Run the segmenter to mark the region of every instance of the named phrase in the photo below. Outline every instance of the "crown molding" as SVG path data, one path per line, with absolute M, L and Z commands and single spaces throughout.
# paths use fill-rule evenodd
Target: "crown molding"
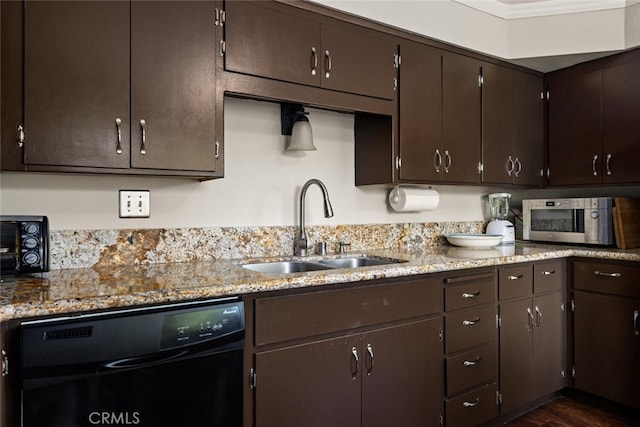
M 566 14 L 599 11 L 625 8 L 640 2 L 640 0 L 551 0 L 529 1 L 518 3 L 511 3 L 498 0 L 452 0 L 458 3 L 504 19 L 514 19 Z

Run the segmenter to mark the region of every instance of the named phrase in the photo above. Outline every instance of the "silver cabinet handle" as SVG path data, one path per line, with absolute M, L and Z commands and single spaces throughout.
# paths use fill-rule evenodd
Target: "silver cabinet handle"
M 601 272 L 596 270 L 595 272 L 594 270 L 594 275 L 598 276 L 614 278 L 618 278 L 622 277 L 622 274 L 618 272 L 610 273 L 605 272 Z
M 18 125 L 17 130 L 17 144 L 19 148 L 22 148 L 24 144 L 25 140 L 25 135 L 24 128 L 22 125 Z
M 536 327 L 540 327 L 542 322 L 542 314 L 538 306 L 535 307 L 536 315 Z
M 115 122 L 117 130 L 117 140 L 116 153 L 118 154 L 122 154 L 121 139 L 121 119 L 116 117 Z
M 531 331 L 533 327 L 534 321 L 534 317 L 532 312 L 530 308 L 527 308 L 528 319 L 527 328 L 528 331 Z
M 476 318 L 472 320 L 463 320 L 462 323 L 465 326 L 471 326 L 476 324 L 480 322 L 481 319 L 480 318 Z
M 598 157 L 597 155 L 594 155 L 593 159 L 592 164 L 593 175 L 596 176 L 598 175 L 596 168 L 596 165 Z
M 215 142 L 214 157 L 216 159 L 218 159 L 220 155 L 220 145 L 219 141 L 217 141 Z
M 612 173 L 610 167 L 610 163 L 612 156 L 613 155 L 609 153 L 606 157 L 606 171 L 607 175 L 612 175 Z
M 478 297 L 481 293 L 480 291 L 477 291 L 473 293 L 462 293 L 462 297 L 465 298 L 465 299 Z
M 315 47 L 312 47 L 311 52 L 312 52 L 311 59 L 311 74 L 315 76 L 317 72 L 318 62 L 318 57 L 317 52 Z
M 373 351 L 372 346 L 371 344 L 367 344 L 367 350 L 369 362 L 369 365 L 367 369 L 367 375 L 371 375 L 372 373 L 373 368 L 374 364 L 374 355 Z
M 523 278 L 524 275 L 522 274 L 518 275 L 510 275 L 506 278 L 509 280 L 518 280 L 522 278 Z
M 515 160 L 515 165 L 516 167 L 514 171 L 515 177 L 518 177 L 522 170 L 522 165 L 517 156 Z
M 359 366 L 359 360 L 356 347 L 352 347 L 351 351 L 353 358 L 354 363 L 355 361 L 355 368 L 352 372 L 352 378 L 354 381 L 357 377 Z
M 145 155 L 146 153 L 146 145 L 145 147 L 146 141 L 146 121 L 143 119 L 140 120 L 140 125 L 142 132 L 142 137 L 140 150 L 140 154 Z
M 327 49 L 325 52 L 325 63 L 326 67 L 325 78 L 330 78 L 330 74 L 332 66 L 332 62 L 329 49 L 328 51 Z
M 474 366 L 478 364 L 481 360 L 481 357 L 479 356 L 472 360 L 464 360 L 463 365 L 468 367 L 469 366 Z
M 505 168 L 507 172 L 508 176 L 511 176 L 513 172 L 514 168 L 514 162 L 511 156 L 509 154 L 507 161 L 505 165 Z
M 437 150 L 436 148 L 433 160 L 436 172 L 440 172 L 440 168 L 442 167 L 442 156 L 438 148 Z
M 542 274 L 543 276 L 547 276 L 555 274 L 555 270 L 551 270 L 553 271 L 543 271 Z
M 444 165 L 444 169 L 445 173 L 448 173 L 452 163 L 452 158 L 448 151 L 449 150 L 445 150 L 445 154 L 444 156 L 447 161 L 445 167 Z
M 472 407 L 476 406 L 480 403 L 480 399 L 478 398 L 475 399 L 475 400 L 471 402 L 465 401 L 462 404 L 463 407 Z
M 634 332 L 636 336 L 640 336 L 640 331 L 638 328 L 638 318 L 640 315 L 640 311 L 635 309 L 633 318 L 634 326 Z

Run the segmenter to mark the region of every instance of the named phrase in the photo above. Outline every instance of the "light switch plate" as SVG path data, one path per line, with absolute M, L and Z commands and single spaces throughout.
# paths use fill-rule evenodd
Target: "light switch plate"
M 148 218 L 150 215 L 150 194 L 149 190 L 119 190 L 119 216 L 122 218 Z

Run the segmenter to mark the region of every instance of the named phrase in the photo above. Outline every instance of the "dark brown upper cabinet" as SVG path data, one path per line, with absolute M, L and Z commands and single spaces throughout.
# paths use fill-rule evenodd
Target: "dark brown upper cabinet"
M 404 41 L 400 48 L 401 54 L 399 104 L 399 154 L 397 162 L 399 181 L 422 182 L 479 183 L 481 114 L 480 69 L 480 62 L 460 55 L 450 54 L 428 46 Z
M 639 51 L 635 51 L 553 73 L 548 78 L 549 99 L 549 185 L 554 186 L 600 184 L 623 184 L 640 182 L 640 172 L 636 160 L 640 155 L 640 137 L 637 131 L 637 119 L 640 115 L 640 83 L 637 78 L 640 68 Z
M 450 54 L 444 54 L 442 72 L 442 109 L 443 113 L 442 132 L 442 145 L 434 154 L 433 166 L 445 182 L 471 184 L 480 182 L 481 160 L 481 89 L 480 80 L 481 64 L 478 60 L 460 55 Z
M 23 113 L 24 145 L 10 148 L 23 150 L 23 170 L 44 171 L 176 175 L 210 178 L 222 176 L 221 146 L 216 140 L 215 28 L 209 19 L 214 13 L 214 2 L 26 2 L 24 8 L 24 96 Z
M 273 2 L 232 1 L 225 4 L 224 69 L 228 71 L 318 87 L 344 92 L 391 100 L 395 98 L 395 80 L 397 75 L 394 60 L 397 50 L 397 45 L 392 38 L 376 31 L 326 17 L 286 5 Z
M 512 184 L 534 186 L 542 186 L 544 134 L 543 109 L 543 77 L 492 64 L 484 64 L 482 71 L 483 81 L 482 92 L 483 114 L 483 129 L 482 146 L 483 168 L 482 179 L 483 183 L 500 184 Z
M 399 155 L 401 159 L 401 166 L 398 170 L 400 181 L 438 181 L 442 174 L 433 166 L 435 161 L 435 153 L 441 145 L 442 141 L 442 55 L 440 50 L 416 43 L 407 42 L 400 45 L 400 53 L 402 60 L 400 68 L 399 101 L 400 122 L 399 131 Z

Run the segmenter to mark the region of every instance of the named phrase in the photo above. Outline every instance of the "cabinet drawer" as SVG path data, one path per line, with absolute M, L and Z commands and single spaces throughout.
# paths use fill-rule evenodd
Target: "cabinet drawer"
M 258 298 L 255 302 L 255 345 L 261 345 L 356 328 L 390 321 L 394 321 L 441 312 L 442 308 L 442 288 L 440 279 L 423 278 L 387 284 L 373 285 L 363 284 L 361 287 L 274 297 Z
M 447 278 L 443 281 L 448 285 L 445 289 L 445 310 L 448 311 L 467 308 L 493 302 L 496 297 L 496 275 L 493 273 L 485 273 L 487 274 Z
M 447 399 L 445 402 L 446 424 L 449 427 L 456 427 L 461 426 L 470 427 L 479 425 L 498 416 L 498 406 L 496 402 L 497 385 L 494 383 L 471 391 L 453 399 Z
M 479 385 L 495 382 L 497 375 L 497 349 L 494 341 L 490 345 L 455 356 L 446 359 L 447 396 L 450 396 Z
M 533 272 L 531 264 L 526 264 L 524 265 L 518 265 L 510 267 L 503 267 L 499 269 L 499 296 L 500 300 L 527 296 L 531 294 L 533 287 Z
M 446 353 L 451 353 L 462 350 L 466 348 L 494 341 L 496 336 L 496 310 L 494 304 L 461 312 L 447 313 L 445 319 L 445 345 Z
M 534 293 L 539 293 L 557 290 L 562 290 L 565 279 L 565 260 L 562 259 L 545 262 L 535 263 L 533 267 L 534 275 L 533 283 L 534 289 Z
M 634 263 L 618 264 L 598 262 L 590 262 L 576 261 L 573 265 L 573 288 L 615 295 L 625 296 L 635 298 L 640 298 L 640 263 Z

